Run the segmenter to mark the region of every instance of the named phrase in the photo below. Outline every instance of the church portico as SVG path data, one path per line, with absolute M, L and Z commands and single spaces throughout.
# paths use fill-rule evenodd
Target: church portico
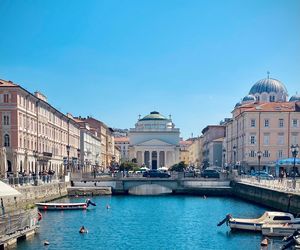
M 152 112 L 143 118 L 138 120 L 134 129 L 130 129 L 129 137 L 130 143 L 130 155 L 131 159 L 136 158 L 138 165 L 143 166 L 147 166 L 148 168 L 155 169 L 163 167 L 167 167 L 168 168 L 179 161 L 179 129 L 176 128 L 171 119 L 168 119 L 161 115 L 157 112 Z

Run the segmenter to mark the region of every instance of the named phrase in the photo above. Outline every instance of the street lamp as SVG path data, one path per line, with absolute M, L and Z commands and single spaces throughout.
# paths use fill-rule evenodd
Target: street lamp
M 69 161 L 70 149 L 70 145 L 66 145 L 67 155 L 67 170 L 69 170 Z
M 226 150 L 224 147 L 222 151 L 223 153 L 223 168 L 225 168 L 225 160 L 226 154 Z
M 292 145 L 291 147 L 291 151 L 294 159 L 293 166 L 293 186 L 294 190 L 296 186 L 296 170 L 295 172 L 296 168 L 295 169 L 296 162 L 296 158 L 299 152 L 299 148 L 298 144 L 296 145 Z
M 77 152 L 77 158 L 78 156 L 77 160 L 78 166 L 78 170 L 80 170 L 80 150 L 78 147 Z
M 262 152 L 260 150 L 257 152 L 258 162 L 259 173 L 258 176 L 258 181 L 260 181 L 260 163 L 262 155 Z
M 236 169 L 236 153 L 237 149 L 236 145 L 233 146 L 234 158 L 234 169 Z
M 33 153 L 33 155 L 35 159 L 35 175 L 38 176 L 38 170 L 37 163 L 38 151 L 34 150 Z

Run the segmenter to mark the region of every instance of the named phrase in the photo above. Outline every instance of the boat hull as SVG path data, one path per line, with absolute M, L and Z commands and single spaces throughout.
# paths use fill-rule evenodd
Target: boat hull
M 39 210 L 47 211 L 48 210 L 83 210 L 87 209 L 87 204 L 85 203 L 36 203 L 36 207 L 37 206 Z
M 300 229 L 300 225 L 270 225 L 266 226 L 263 226 L 262 229 L 262 233 L 264 236 L 275 237 L 287 236 L 291 235 L 296 231 L 294 230 Z
M 254 231 L 261 231 L 262 229 L 262 224 L 258 223 L 251 223 L 241 222 L 233 221 L 229 221 L 229 225 L 232 231 L 233 230 L 237 230 Z

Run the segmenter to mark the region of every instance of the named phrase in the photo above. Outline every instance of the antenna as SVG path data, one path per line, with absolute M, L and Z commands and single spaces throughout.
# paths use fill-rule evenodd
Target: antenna
M 169 115 L 169 119 L 171 120 L 171 116 L 172 117 L 170 113 Z
M 267 71 L 267 78 L 270 79 L 270 71 Z
M 139 121 L 141 119 L 141 115 L 139 113 L 138 118 L 139 116 Z

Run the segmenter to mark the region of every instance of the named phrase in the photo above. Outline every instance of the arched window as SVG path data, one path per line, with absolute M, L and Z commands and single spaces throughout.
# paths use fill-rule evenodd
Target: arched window
M 4 147 L 10 147 L 10 136 L 7 134 L 5 134 L 4 137 Z

